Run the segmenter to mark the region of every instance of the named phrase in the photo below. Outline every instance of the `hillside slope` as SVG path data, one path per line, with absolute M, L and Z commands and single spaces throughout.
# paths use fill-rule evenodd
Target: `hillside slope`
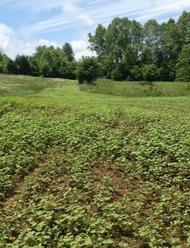
M 190 101 L 189 97 L 161 98 L 157 97 L 141 98 L 127 98 L 116 96 L 89 93 L 80 91 L 76 82 L 47 79 L 39 79 L 24 77 L 6 77 L 14 85 L 15 80 L 21 88 L 17 89 L 9 87 L 9 91 L 0 98 L 0 202 L 0 247 L 135 247 L 190 247 L 190 194 L 189 190 L 190 166 Z M 30 92 L 31 84 L 20 94 L 22 86 L 32 79 L 32 87 L 36 89 L 41 81 L 40 89 Z M 5 87 L 6 82 L 0 78 L 0 85 Z

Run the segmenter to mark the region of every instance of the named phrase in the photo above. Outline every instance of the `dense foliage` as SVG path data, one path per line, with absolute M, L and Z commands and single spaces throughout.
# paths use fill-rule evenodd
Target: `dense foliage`
M 180 52 L 179 56 L 179 59 L 177 65 L 177 72 L 176 77 L 178 81 L 183 81 L 190 82 L 190 44 L 186 45 L 182 48 L 181 54 Z
M 76 72 L 79 83 L 82 84 L 84 83 L 91 84 L 100 76 L 100 67 L 96 58 L 94 57 L 84 57 L 80 59 L 78 63 Z
M 23 75 L 28 75 L 60 78 L 75 79 L 76 75 L 75 74 L 75 63 L 74 54 L 72 48 L 70 44 L 66 43 L 62 48 L 56 48 L 52 46 L 48 47 L 44 46 L 40 46 L 36 48 L 36 52 L 32 56 L 18 55 L 13 61 L 5 55 L 0 54 L 0 73 L 7 73 Z
M 143 248 L 169 247 L 176 248 L 190 246 L 190 194 L 189 190 L 190 166 L 190 97 L 148 98 L 126 98 L 115 96 L 93 94 L 79 91 L 76 82 L 50 79 L 43 79 L 44 88 L 38 88 L 39 82 L 35 77 L 5 77 L 1 78 L 0 91 L 7 87 L 7 82 L 12 82 L 12 93 L 10 87 L 6 97 L 1 97 L 0 104 L 0 198 L 0 247 L 20 248 L 29 247 L 76 247 Z M 14 80 L 20 85 L 25 86 L 26 93 L 19 97 L 20 87 L 17 93 L 13 86 Z M 52 84 L 60 88 L 52 89 Z M 10 97 L 14 93 L 17 97 Z M 28 96 L 30 91 L 32 95 Z
M 77 73 L 86 77 L 93 74 L 102 77 L 115 80 L 146 81 L 172 81 L 176 80 L 185 81 L 190 81 L 189 73 L 190 69 L 190 64 L 188 60 L 189 56 L 190 31 L 190 12 L 184 12 L 177 21 L 170 19 L 167 22 L 159 23 L 155 20 L 149 20 L 143 25 L 139 22 L 125 18 L 115 18 L 107 28 L 99 24 L 94 34 L 89 34 L 90 49 L 97 54 L 97 60 L 101 67 L 101 73 L 97 73 L 96 66 L 94 73 L 90 68 L 82 67 L 81 62 L 75 61 L 74 54 L 71 46 L 68 42 L 61 48 L 40 46 L 32 56 L 18 55 L 14 61 L 7 57 L 6 55 L 0 54 L 0 73 L 8 73 L 28 75 L 50 77 L 74 79 Z M 86 61 L 90 60 L 87 56 Z M 79 69 L 76 70 L 78 64 Z
M 149 20 L 143 25 L 136 21 L 132 21 L 127 18 L 115 18 L 108 27 L 98 26 L 94 34 L 89 34 L 90 49 L 96 52 L 102 68 L 102 76 L 116 80 L 137 80 L 160 81 L 174 81 L 175 79 L 183 81 L 190 81 L 190 79 L 187 75 L 190 70 L 190 66 L 188 61 L 184 62 L 184 58 L 189 56 L 189 52 L 186 45 L 190 43 L 190 13 L 184 12 L 177 22 L 172 19 L 160 24 L 155 20 Z

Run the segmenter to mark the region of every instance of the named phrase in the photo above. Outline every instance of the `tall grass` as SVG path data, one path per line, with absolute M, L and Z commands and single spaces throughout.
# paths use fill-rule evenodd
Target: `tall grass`
M 92 85 L 84 85 L 80 86 L 81 90 L 89 92 L 114 95 L 128 97 L 138 97 L 159 96 L 189 96 L 190 94 L 190 88 L 188 83 L 182 82 L 157 82 L 150 84 L 148 84 L 140 82 L 125 81 L 121 82 L 117 82 L 110 80 L 100 79 L 102 80 L 97 80 L 96 84 Z
M 0 95 L 2 96 L 13 95 L 11 96 L 20 95 L 30 95 L 35 94 L 47 88 L 55 88 L 63 86 L 64 82 L 64 80 L 60 79 L 54 79 L 39 77 L 24 76 L 20 76 L 0 74 Z

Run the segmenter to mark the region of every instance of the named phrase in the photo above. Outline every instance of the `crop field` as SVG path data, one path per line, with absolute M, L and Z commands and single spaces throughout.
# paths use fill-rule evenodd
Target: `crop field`
M 158 97 L 152 96 L 146 97 L 130 98 L 108 94 L 88 92 L 79 89 L 78 82 L 55 79 L 48 79 L 5 75 L 0 77 L 0 232 L 0 247 L 10 247 L 14 248 L 27 247 L 56 247 L 60 248 L 97 247 L 164 248 L 172 247 L 181 248 L 190 248 L 190 99 L 189 94 L 176 97 Z M 171 82 L 161 87 L 171 87 Z M 174 90 L 179 94 L 177 85 Z M 178 85 L 180 91 L 184 88 Z

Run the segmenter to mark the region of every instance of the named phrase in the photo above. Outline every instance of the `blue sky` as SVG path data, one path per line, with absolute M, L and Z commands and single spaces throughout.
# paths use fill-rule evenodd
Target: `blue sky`
M 106 25 L 115 17 L 121 17 L 125 16 L 131 19 L 136 19 L 143 23 L 147 20 L 153 18 L 157 19 L 159 22 L 164 21 L 171 17 L 176 19 L 185 10 L 190 12 L 190 0 L 107 0 L 34 0 L 0 0 L 0 49 L 11 57 L 14 58 L 16 54 L 33 54 L 37 45 L 48 45 L 61 46 L 66 42 L 71 42 L 77 57 L 89 54 L 87 48 L 88 44 L 87 39 L 87 34 L 94 31 L 98 23 Z

